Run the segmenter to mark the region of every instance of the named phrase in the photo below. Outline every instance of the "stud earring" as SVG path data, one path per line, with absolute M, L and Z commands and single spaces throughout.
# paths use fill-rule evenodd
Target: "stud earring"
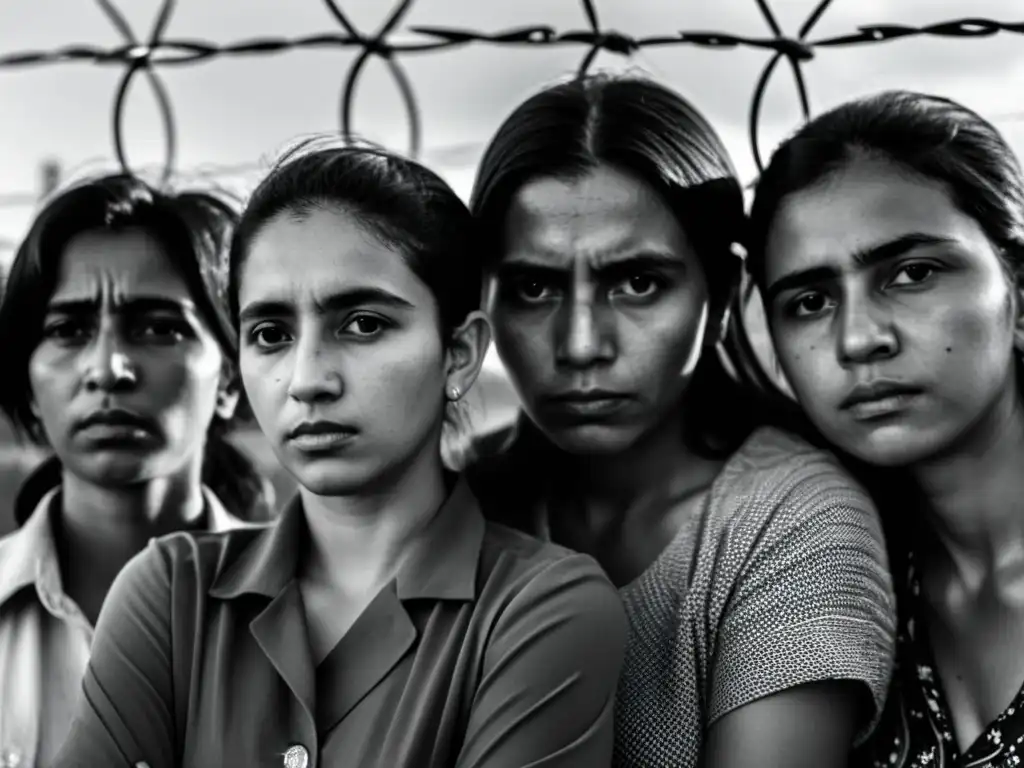
M 461 398 L 462 393 L 459 387 L 453 385 L 448 392 L 448 396 L 451 401 L 457 401 Z

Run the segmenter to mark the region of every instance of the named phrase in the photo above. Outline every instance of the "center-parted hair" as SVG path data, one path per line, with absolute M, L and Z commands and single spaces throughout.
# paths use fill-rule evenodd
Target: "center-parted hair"
M 401 254 L 412 271 L 428 286 L 436 300 L 445 339 L 480 305 L 481 271 L 478 255 L 477 227 L 465 204 L 439 176 L 420 164 L 384 149 L 367 145 L 341 145 L 324 138 L 304 141 L 285 153 L 255 190 L 242 216 L 231 247 L 231 285 L 228 297 L 233 318 L 237 325 L 239 282 L 251 243 L 265 224 L 280 215 L 300 219 L 317 209 L 337 209 L 350 213 L 369 233 Z
M 604 164 L 641 179 L 656 191 L 674 214 L 698 258 L 706 278 L 713 318 L 731 304 L 739 287 L 742 263 L 732 250 L 734 243 L 743 243 L 745 222 L 743 193 L 725 146 L 703 115 L 681 95 L 644 77 L 597 74 L 548 87 L 521 103 L 501 125 L 483 156 L 469 206 L 479 222 L 484 240 L 480 257 L 486 270 L 500 262 L 507 214 L 514 196 L 523 185 L 538 178 L 575 179 Z M 703 354 L 686 395 L 687 439 L 695 449 L 713 453 L 730 453 L 752 426 L 746 398 L 713 352 Z

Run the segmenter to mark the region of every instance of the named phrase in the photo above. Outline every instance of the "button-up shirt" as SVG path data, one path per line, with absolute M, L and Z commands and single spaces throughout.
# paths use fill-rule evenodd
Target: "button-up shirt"
M 484 520 L 469 487 L 461 481 L 432 519 L 393 580 L 380 590 L 341 640 L 318 665 L 311 655 L 299 580 L 309 534 L 301 501 L 295 498 L 271 529 L 212 535 L 178 533 L 155 542 L 122 570 L 101 613 L 80 710 L 56 766 L 131 766 L 144 762 L 151 768 L 230 766 L 303 766 L 379 768 L 599 768 L 611 764 L 613 694 L 624 651 L 626 627 L 623 607 L 612 585 L 593 559 Z
M 49 765 L 68 732 L 89 657 L 94 627 L 63 589 L 54 534 L 53 516 L 60 513 L 59 486 L 45 493 L 21 528 L 0 540 L 0 768 L 31 768 Z M 226 530 L 246 524 L 229 514 L 212 492 L 204 488 L 206 519 L 211 530 Z

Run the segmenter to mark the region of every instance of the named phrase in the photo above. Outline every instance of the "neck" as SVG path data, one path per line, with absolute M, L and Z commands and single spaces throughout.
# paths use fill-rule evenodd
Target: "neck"
M 1007 566 L 1018 569 L 1024 561 L 1024 476 L 1020 470 L 1024 465 L 1024 409 L 1014 386 L 981 421 L 966 434 L 955 451 L 914 468 L 914 479 L 923 494 L 934 537 L 933 542 L 952 562 L 956 570 L 966 582 L 980 581 Z
M 95 621 L 100 605 L 116 575 L 133 556 L 144 548 L 149 540 L 188 527 L 201 517 L 204 506 L 201 484 L 201 463 L 197 460 L 177 474 L 121 487 L 102 487 L 78 477 L 65 468 L 62 477 L 62 506 L 59 525 L 55 527 L 56 541 L 65 590 L 80 606 L 91 621 Z
M 643 500 L 653 497 L 678 498 L 710 483 L 720 468 L 720 462 L 697 455 L 685 442 L 681 415 L 676 413 L 669 416 L 660 427 L 644 436 L 626 450 L 611 455 L 566 456 L 568 491 L 583 503 L 583 508 L 591 516 L 595 513 L 616 516 L 631 508 L 638 508 Z
M 320 496 L 299 488 L 310 536 L 310 552 L 302 576 L 303 580 L 327 586 L 340 594 L 357 595 L 374 591 L 393 577 L 409 547 L 441 507 L 447 494 L 440 451 L 434 451 L 412 465 L 395 481 L 380 485 L 369 491 L 343 496 Z
M 204 505 L 201 484 L 201 465 L 198 461 L 178 473 L 140 483 L 116 487 L 102 487 L 83 479 L 64 469 L 62 483 L 62 520 L 65 534 L 82 544 L 101 543 L 114 547 L 123 544 L 141 547 L 150 538 L 185 528 L 201 516 Z

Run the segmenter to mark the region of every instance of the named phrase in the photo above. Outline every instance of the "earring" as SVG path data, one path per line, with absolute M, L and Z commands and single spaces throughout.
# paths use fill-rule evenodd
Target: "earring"
M 461 398 L 462 393 L 459 387 L 454 385 L 448 390 L 448 397 L 452 402 L 457 401 Z

